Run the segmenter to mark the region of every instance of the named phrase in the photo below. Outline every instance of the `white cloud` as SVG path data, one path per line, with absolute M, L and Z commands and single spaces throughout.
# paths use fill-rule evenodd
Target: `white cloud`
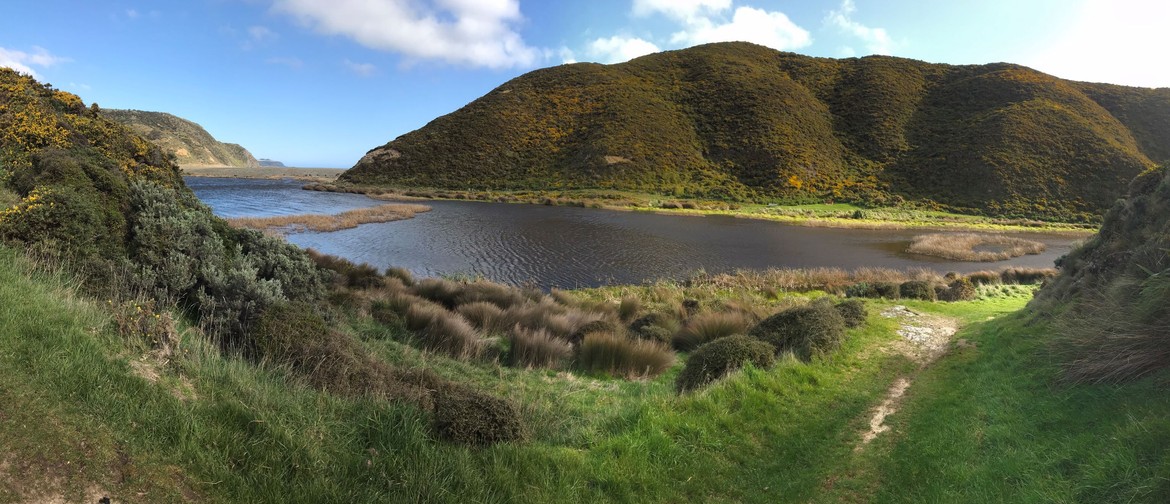
M 1147 87 L 1170 87 L 1170 66 L 1156 62 L 1160 49 L 1165 46 L 1165 21 L 1170 18 L 1170 3 L 1141 0 L 1087 0 L 1078 8 L 1069 25 L 1062 27 L 1061 33 L 1036 50 L 1020 55 L 1019 62 L 1058 77 L 1082 81 L 1101 82 Z
M 137 10 L 133 9 L 129 9 L 125 11 L 126 16 L 131 19 L 135 19 L 139 17 L 140 13 Z
M 316 0 L 274 0 L 273 9 L 289 14 L 321 33 L 348 37 L 369 48 L 400 53 L 410 58 L 439 60 L 460 65 L 495 68 L 529 67 L 539 63 L 543 52 L 527 45 L 514 27 L 523 21 L 518 0 L 336 0 L 326 2 Z
M 349 70 L 360 76 L 365 77 L 371 76 L 376 70 L 376 66 L 369 63 L 358 63 L 347 59 L 342 62 Z
M 666 15 L 677 20 L 688 21 L 701 17 L 719 13 L 729 9 L 732 5 L 731 0 L 633 0 L 633 13 L 637 16 L 647 16 L 658 13 Z
M 887 31 L 883 28 L 868 27 L 856 21 L 852 17 L 857 10 L 853 0 L 843 0 L 840 8 L 829 12 L 825 22 L 861 40 L 869 54 L 889 55 L 892 51 L 894 43 Z M 856 51 L 851 47 L 845 47 L 842 52 L 852 56 Z
M 8 67 L 22 73 L 27 74 L 39 79 L 41 77 L 31 68 L 34 66 L 44 68 L 52 67 L 57 64 L 69 61 L 68 59 L 53 55 L 43 48 L 33 46 L 33 53 L 7 49 L 0 46 L 0 67 Z
M 677 44 L 692 45 L 715 42 L 738 41 L 752 42 L 779 50 L 790 50 L 805 47 L 812 43 L 811 33 L 792 22 L 783 12 L 771 12 L 750 7 L 738 7 L 730 22 L 717 23 L 708 18 L 700 18 L 689 24 L 686 29 L 672 35 L 671 42 Z
M 614 36 L 607 38 L 600 38 L 593 41 L 587 49 L 587 53 L 595 60 L 602 63 L 617 63 L 624 62 L 637 57 L 661 51 L 659 47 L 652 43 L 641 38 L 631 37 Z

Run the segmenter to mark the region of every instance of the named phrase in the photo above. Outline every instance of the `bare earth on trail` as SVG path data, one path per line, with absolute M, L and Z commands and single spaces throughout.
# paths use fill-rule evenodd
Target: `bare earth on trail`
M 882 317 L 899 319 L 902 325 L 896 332 L 902 338 L 895 343 L 894 349 L 909 357 L 919 364 L 919 369 L 923 369 L 947 352 L 951 339 L 958 329 L 957 321 L 947 317 L 919 314 L 900 304 L 880 312 Z M 912 383 L 913 377 L 899 377 L 888 391 L 885 400 L 874 409 L 869 422 L 869 429 L 862 434 L 861 441 L 854 450 L 859 451 L 880 434 L 890 429 L 884 422 L 886 417 L 896 412 L 906 391 Z

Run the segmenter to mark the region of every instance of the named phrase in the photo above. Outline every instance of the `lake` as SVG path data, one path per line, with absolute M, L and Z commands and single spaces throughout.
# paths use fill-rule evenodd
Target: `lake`
M 531 282 L 538 286 L 567 288 L 615 284 L 635 284 L 662 278 L 683 278 L 700 269 L 712 274 L 743 269 L 837 267 L 851 270 L 860 267 L 917 268 L 965 272 L 1009 266 L 1052 267 L 1056 258 L 1069 252 L 1078 238 L 1049 233 L 1019 233 L 1014 235 L 1046 243 L 1046 252 L 998 262 L 959 262 L 904 253 L 912 238 L 926 230 L 866 230 L 801 227 L 759 220 L 720 216 L 698 217 L 567 207 L 460 201 L 423 202 L 434 209 L 408 220 L 364 225 L 352 229 L 326 233 L 303 233 L 288 235 L 290 243 L 380 267 L 403 266 L 419 276 L 463 275 L 478 276 L 515 285 Z M 304 191 L 301 182 L 289 180 L 186 178 L 187 185 L 218 215 L 225 217 L 336 213 L 385 203 L 361 195 Z

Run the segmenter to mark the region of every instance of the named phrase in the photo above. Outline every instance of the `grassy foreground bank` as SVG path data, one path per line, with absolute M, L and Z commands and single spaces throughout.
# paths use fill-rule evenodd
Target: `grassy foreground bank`
M 70 502 L 110 496 L 119 502 L 378 502 L 680 502 L 918 501 L 1079 500 L 1079 496 L 1126 496 L 1138 500 L 1166 494 L 1169 401 L 1153 381 L 1123 389 L 1100 387 L 1053 388 L 1049 367 L 1034 365 L 1042 339 L 1019 317 L 985 322 L 1018 309 L 1030 297 L 1031 287 L 985 285 L 976 301 L 952 303 L 901 301 L 916 312 L 956 318 L 972 326 L 957 336 L 966 341 L 925 371 L 898 351 L 897 322 L 877 314 L 893 301 L 871 300 L 867 324 L 850 332 L 839 352 L 805 363 L 790 358 L 765 371 L 750 368 L 693 394 L 677 395 L 672 384 L 682 364 L 653 379 L 632 381 L 596 374 L 522 369 L 453 359 L 414 349 L 396 330 L 359 317 L 346 329 L 371 351 L 397 366 L 424 366 L 440 374 L 516 400 L 530 426 L 529 440 L 476 448 L 434 440 L 425 413 L 413 406 L 365 397 L 342 397 L 310 388 L 288 368 L 224 355 L 191 328 L 177 326 L 174 347 L 163 359 L 156 344 L 119 335 L 118 318 L 99 302 L 76 297 L 67 279 L 37 271 L 19 253 L 1 250 L 0 254 L 0 460 L 0 501 L 26 501 L 61 497 Z M 895 428 L 860 452 L 854 451 L 871 413 L 897 377 L 916 377 L 903 410 L 886 420 Z M 771 293 L 758 297 L 711 285 L 702 288 L 714 299 L 779 306 L 803 297 Z M 660 285 L 565 293 L 586 300 L 624 298 L 675 287 Z

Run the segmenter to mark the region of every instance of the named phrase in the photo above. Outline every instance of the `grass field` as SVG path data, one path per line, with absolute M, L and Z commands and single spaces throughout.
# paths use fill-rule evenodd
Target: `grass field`
M 107 495 L 119 502 L 809 502 L 1153 501 L 1166 496 L 1170 402 L 1154 380 L 1131 387 L 1056 387 L 1044 351 L 1044 327 L 1013 314 L 1030 298 L 1033 286 L 986 286 L 977 301 L 955 303 L 901 302 L 916 312 L 961 321 L 960 344 L 925 371 L 898 351 L 897 321 L 879 315 L 892 301 L 871 300 L 867 325 L 850 331 L 842 349 L 807 364 L 788 358 L 769 370 L 747 369 L 697 393 L 678 396 L 672 383 L 682 364 L 651 380 L 629 380 L 561 371 L 520 369 L 450 359 L 403 344 L 401 334 L 365 319 L 347 329 L 372 351 L 399 368 L 425 367 L 443 376 L 517 401 L 531 432 L 527 441 L 473 449 L 432 439 L 425 414 L 412 406 L 365 398 L 344 398 L 310 388 L 287 369 L 222 355 L 185 326 L 175 350 L 163 359 L 152 343 L 118 336 L 102 303 L 75 297 L 68 280 L 35 271 L 21 255 L 6 249 L 0 252 L 0 449 L 0 501 L 91 500 Z M 914 378 L 901 410 L 886 419 L 894 428 L 859 452 L 855 450 L 873 409 L 898 377 Z M 565 294 L 588 300 L 630 295 L 619 287 Z M 800 300 L 768 294 L 752 302 L 777 306 Z M 711 290 L 712 295 L 745 300 L 742 292 Z

